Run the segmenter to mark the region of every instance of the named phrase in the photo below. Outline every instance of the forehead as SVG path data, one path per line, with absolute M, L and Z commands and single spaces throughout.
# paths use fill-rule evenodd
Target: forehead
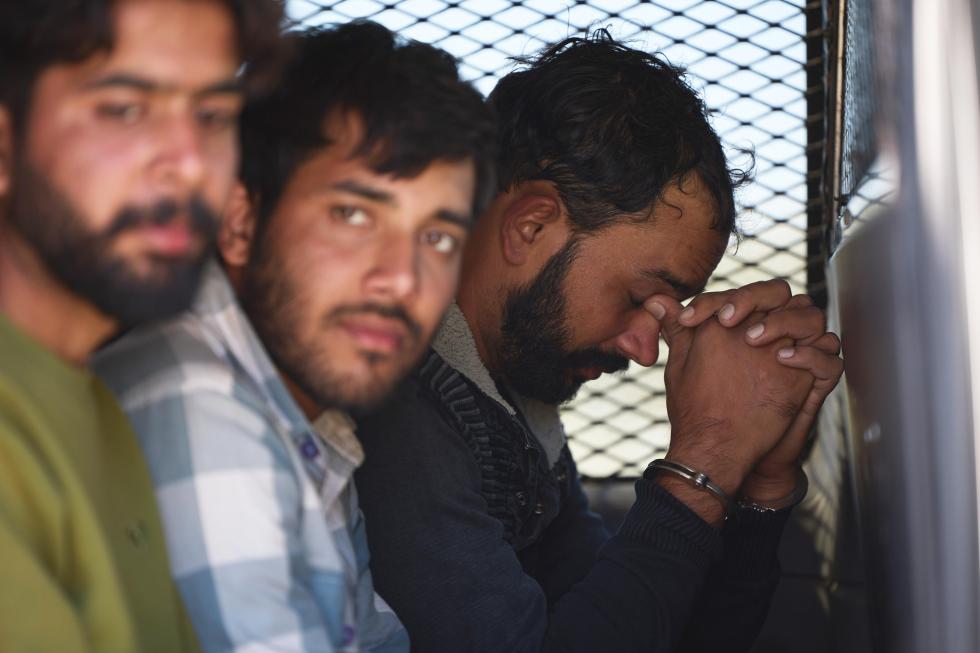
M 667 188 L 647 219 L 634 222 L 623 221 L 599 233 L 596 244 L 606 262 L 604 266 L 614 274 L 628 281 L 647 280 L 657 284 L 657 293 L 670 291 L 681 299 L 701 291 L 723 255 L 729 237 L 715 229 L 716 207 L 710 191 L 695 175 L 680 183 Z
M 81 86 L 104 75 L 118 73 L 145 80 L 165 89 L 194 91 L 234 76 L 239 66 L 236 25 L 232 16 L 223 3 L 210 0 L 121 0 L 115 4 L 112 14 L 113 26 L 113 43 L 111 51 L 98 53 L 80 64 L 54 67 L 52 72 L 59 73 L 66 84 Z
M 349 189 L 355 186 L 365 190 L 377 191 L 378 198 L 362 194 L 361 199 L 394 208 L 417 213 L 432 213 L 445 210 L 466 216 L 470 214 L 475 190 L 475 164 L 471 161 L 434 161 L 412 178 L 374 171 L 368 159 L 357 152 L 363 137 L 363 124 L 355 113 L 345 112 L 331 115 L 325 122 L 323 131 L 329 142 L 316 150 L 299 165 L 287 182 L 283 196 L 328 196 L 339 193 L 351 194 Z
M 469 211 L 475 184 L 473 161 L 434 161 L 414 177 L 402 177 L 375 171 L 364 157 L 349 157 L 347 152 L 334 145 L 328 145 L 318 150 L 298 167 L 287 183 L 287 189 L 327 193 L 338 190 L 336 182 L 351 181 L 381 191 L 398 202 L 380 202 L 401 206 L 438 205 L 460 211 Z

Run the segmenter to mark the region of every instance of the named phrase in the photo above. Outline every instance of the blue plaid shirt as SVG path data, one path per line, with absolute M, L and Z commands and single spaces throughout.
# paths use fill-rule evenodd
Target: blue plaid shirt
M 311 424 L 291 397 L 241 308 L 222 269 L 211 263 L 193 308 L 173 321 L 132 332 L 100 353 L 95 367 L 117 395 L 139 436 L 152 473 L 166 532 L 172 570 L 205 651 L 318 651 L 408 651 L 408 635 L 388 605 L 373 591 L 363 517 L 359 510 L 352 475 L 364 456 L 349 419 L 339 412 L 326 412 Z

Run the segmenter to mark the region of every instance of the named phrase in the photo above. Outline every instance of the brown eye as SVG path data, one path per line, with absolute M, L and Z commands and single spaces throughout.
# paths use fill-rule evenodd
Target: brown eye
M 425 244 L 431 247 L 440 254 L 450 254 L 456 251 L 459 245 L 459 240 L 453 235 L 443 231 L 434 230 L 423 233 L 423 239 Z
M 331 209 L 331 216 L 336 220 L 350 226 L 359 227 L 369 226 L 371 223 L 371 219 L 367 212 L 359 208 L 347 206 L 339 206 Z

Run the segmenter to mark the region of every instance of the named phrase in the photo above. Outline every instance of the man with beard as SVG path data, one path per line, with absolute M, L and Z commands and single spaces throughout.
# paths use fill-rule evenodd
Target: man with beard
M 36 0 L 0 5 L 0 417 L 0 649 L 7 651 L 196 651 L 196 643 L 171 578 L 153 486 L 130 425 L 109 392 L 87 368 L 92 351 L 122 328 L 175 314 L 189 304 L 217 227 L 217 215 L 233 188 L 237 158 L 235 127 L 244 89 L 261 70 L 237 75 L 244 61 L 272 56 L 278 46 L 279 8 L 271 2 L 155 0 L 86 1 Z
M 327 31 L 313 31 L 294 37 L 296 57 L 272 95 L 246 107 L 242 121 L 243 185 L 225 213 L 218 241 L 223 267 L 210 267 L 193 309 L 168 324 L 135 331 L 108 349 L 98 364 L 133 421 L 148 458 L 162 508 L 175 576 L 205 650 L 408 651 L 408 639 L 398 619 L 373 591 L 363 522 L 351 480 L 363 454 L 345 411 L 374 404 L 417 363 L 455 291 L 464 241 L 472 222 L 492 193 L 493 114 L 477 91 L 459 79 L 453 58 L 429 45 L 400 42 L 378 24 L 356 23 Z
M 779 574 L 775 550 L 790 509 L 806 491 L 798 459 L 816 411 L 841 374 L 837 336 L 825 333 L 824 316 L 806 297 L 791 298 L 785 282 L 761 283 L 732 292 L 701 295 L 684 312 L 678 302 L 701 291 L 734 230 L 733 176 L 701 102 L 676 70 L 656 57 L 625 47 L 601 32 L 592 39 L 568 39 L 502 79 L 490 97 L 500 120 L 497 194 L 467 245 L 459 292 L 419 369 L 375 412 L 358 422 L 367 462 L 357 475 L 377 588 L 398 612 L 419 652 L 644 651 L 739 651 L 748 649 L 764 618 Z M 589 509 L 557 413 L 584 381 L 625 368 L 630 360 L 647 366 L 656 362 L 661 331 L 671 348 L 666 372 L 667 404 L 673 432 L 666 461 L 655 461 L 636 485 L 636 501 L 616 534 L 610 536 Z

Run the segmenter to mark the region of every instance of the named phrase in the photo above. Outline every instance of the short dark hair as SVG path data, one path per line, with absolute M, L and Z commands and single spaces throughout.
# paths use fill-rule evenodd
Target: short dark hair
M 589 38 L 569 38 L 542 50 L 536 57 L 518 59 L 525 67 L 503 77 L 489 97 L 500 122 L 498 149 L 498 178 L 501 191 L 528 180 L 546 180 L 554 183 L 567 209 L 575 231 L 586 234 L 623 220 L 623 215 L 648 211 L 670 184 L 682 181 L 696 171 L 712 194 L 717 211 L 714 227 L 722 233 L 735 233 L 734 189 L 748 179 L 746 172 L 729 169 L 719 138 L 709 123 L 704 103 L 684 80 L 683 71 L 658 56 L 634 49 L 615 41 L 606 30 L 598 30 Z
M 365 132 L 353 155 L 366 158 L 375 172 L 409 178 L 419 175 L 431 162 L 473 160 L 476 168 L 475 215 L 479 215 L 495 193 L 494 156 L 496 125 L 491 108 L 481 94 L 459 77 L 455 58 L 432 46 L 399 38 L 381 25 L 362 20 L 328 29 L 309 29 L 291 34 L 292 59 L 275 91 L 246 105 L 241 121 L 242 143 L 242 182 L 257 204 L 260 223 L 273 211 L 293 171 L 316 150 L 330 144 L 325 129 L 326 119 L 338 112 L 349 112 L 361 119 Z
M 114 41 L 112 12 L 117 0 L 5 0 L 0 3 L 0 101 L 11 113 L 15 132 L 23 127 L 36 79 L 47 68 L 55 64 L 80 62 L 100 52 L 112 50 Z M 239 53 L 245 66 L 243 74 L 246 90 L 259 90 L 271 81 L 284 56 L 280 35 L 284 14 L 280 3 L 275 0 L 214 0 L 226 6 L 234 17 L 237 26 Z

